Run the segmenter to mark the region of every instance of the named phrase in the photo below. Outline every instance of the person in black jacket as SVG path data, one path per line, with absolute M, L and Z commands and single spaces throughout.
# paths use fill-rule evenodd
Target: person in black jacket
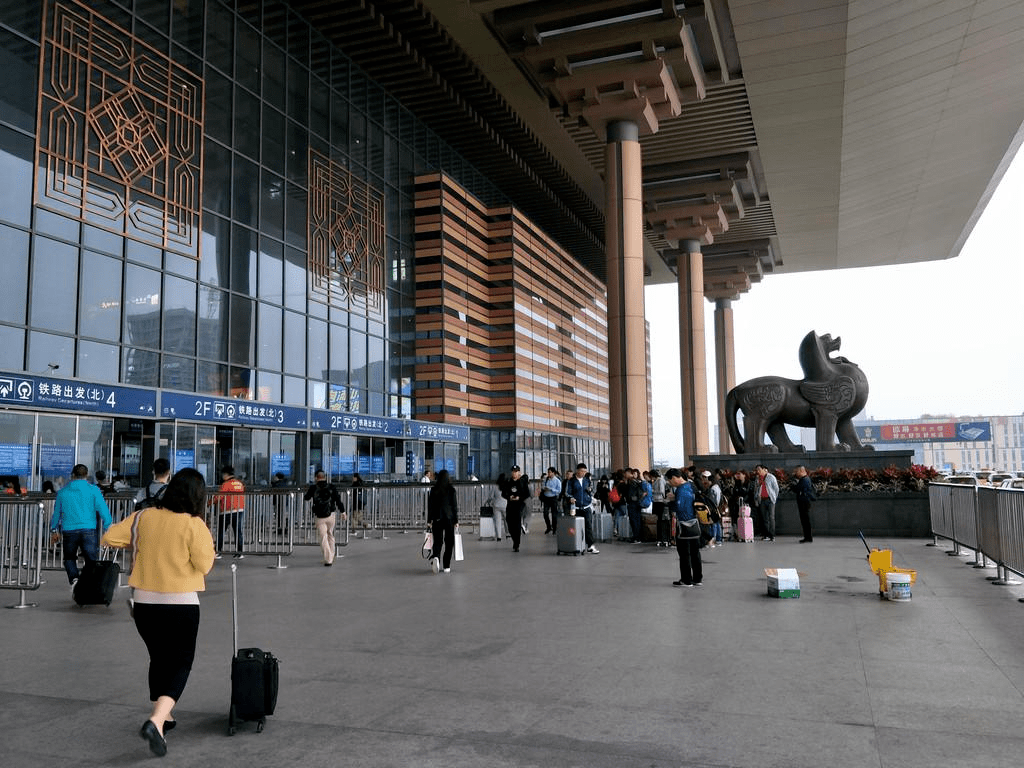
M 428 495 L 427 504 L 427 522 L 432 526 L 433 540 L 432 556 L 430 560 L 433 573 L 438 573 L 442 566 L 445 573 L 449 573 L 455 542 L 455 528 L 458 522 L 458 510 L 456 494 L 447 470 L 440 470 L 436 476 L 436 480 Z M 442 542 L 444 548 L 441 556 Z
M 796 468 L 794 472 L 797 482 L 794 488 L 803 534 L 800 543 L 811 543 L 813 539 L 810 516 L 811 503 L 817 498 L 816 494 L 805 467 L 801 465 Z
M 530 498 L 531 494 L 528 477 L 521 473 L 521 468 L 515 464 L 511 469 L 511 477 L 507 478 L 500 494 L 507 500 L 506 515 L 506 521 L 510 537 L 513 544 L 513 552 L 519 552 L 522 530 L 522 517 L 526 502 Z
M 304 495 L 304 499 L 312 502 L 311 508 L 315 518 L 320 545 L 325 566 L 332 566 L 335 559 L 336 550 L 334 533 L 336 517 L 336 512 L 340 511 L 341 519 L 345 520 L 345 513 L 344 506 L 337 488 L 327 481 L 326 473 L 322 470 L 318 470 L 315 475 L 315 483 L 308 488 Z

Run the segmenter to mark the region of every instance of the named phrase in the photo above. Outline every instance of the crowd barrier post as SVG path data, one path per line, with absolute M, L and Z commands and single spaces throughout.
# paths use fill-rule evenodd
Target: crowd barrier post
M 17 503 L 0 505 L 0 575 L 0 588 L 19 589 L 19 602 L 6 607 L 14 609 L 36 607 L 37 603 L 26 602 L 26 592 L 40 588 L 45 534 L 47 527 L 46 509 L 42 503 Z

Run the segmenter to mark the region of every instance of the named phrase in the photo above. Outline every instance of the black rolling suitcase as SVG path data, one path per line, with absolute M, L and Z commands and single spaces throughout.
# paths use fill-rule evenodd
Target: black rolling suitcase
M 75 602 L 80 606 L 89 605 L 110 605 L 119 582 L 120 566 L 115 562 L 108 559 L 85 564 L 75 585 L 73 594 Z
M 278 693 L 279 661 L 272 653 L 256 648 L 238 648 L 237 595 L 236 565 L 232 564 L 232 588 L 233 654 L 231 669 L 231 700 L 228 734 L 233 736 L 239 723 L 245 721 L 257 721 L 257 733 L 262 731 L 266 722 L 266 717 L 274 713 Z

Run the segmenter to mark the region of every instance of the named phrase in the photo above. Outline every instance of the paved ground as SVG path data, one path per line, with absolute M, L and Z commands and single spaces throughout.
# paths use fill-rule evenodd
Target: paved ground
M 239 566 L 241 643 L 271 649 L 282 659 L 279 708 L 261 735 L 248 725 L 232 738 L 226 735 L 231 645 L 228 560 L 217 563 L 204 596 L 197 665 L 177 711 L 180 726 L 169 735 L 166 765 L 201 766 L 496 766 L 678 767 L 707 766 L 850 768 L 1021 765 L 1024 672 L 1024 587 L 995 587 L 967 562 L 921 540 L 872 541 L 874 546 L 894 548 L 896 563 L 919 570 L 910 603 L 881 601 L 860 540 L 819 538 L 815 543 L 733 544 L 706 553 L 704 588 L 675 589 L 676 553 L 649 545 L 605 544 L 597 556 L 555 557 L 553 538 L 533 532 L 516 555 L 505 542 L 481 542 L 466 534 L 466 560 L 452 574 L 433 576 L 420 558 L 415 534 L 352 542 L 334 568 L 323 568 L 312 548 L 298 550 L 284 570 L 269 570 L 265 559 L 248 558 Z M 121 766 L 155 759 L 136 733 L 148 713 L 145 652 L 120 598 L 111 608 L 73 608 L 62 573 L 48 572 L 48 583 L 30 596 L 38 608 L 0 611 L 0 765 L 14 767 Z M 762 568 L 794 566 L 803 574 L 800 600 L 766 598 Z M 6 604 L 17 602 L 17 592 L 0 592 Z

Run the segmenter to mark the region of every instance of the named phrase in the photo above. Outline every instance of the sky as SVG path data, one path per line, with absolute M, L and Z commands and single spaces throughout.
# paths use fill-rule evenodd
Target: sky
M 789 274 L 769 274 L 733 304 L 736 383 L 767 374 L 802 379 L 797 353 L 801 341 L 809 330 L 843 338 L 839 354 L 859 365 L 869 379 L 869 399 L 858 419 L 911 420 L 925 415 L 968 416 L 1018 415 L 1024 412 L 1024 152 L 1017 153 L 957 258 L 922 263 Z M 677 289 L 675 283 L 646 288 L 645 313 L 650 324 L 654 459 L 682 458 Z M 716 447 L 717 402 L 714 378 L 714 304 L 704 302 L 708 380 L 709 446 Z M 855 300 L 841 305 L 835 298 L 836 289 Z

